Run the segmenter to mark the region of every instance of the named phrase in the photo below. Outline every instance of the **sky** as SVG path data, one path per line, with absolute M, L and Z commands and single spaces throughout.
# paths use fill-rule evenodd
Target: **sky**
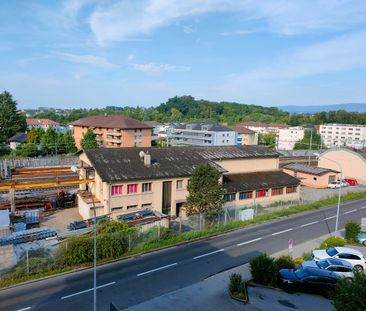
M 0 0 L 0 92 L 6 90 L 12 93 L 20 108 L 36 108 L 40 106 L 60 108 L 89 108 L 111 106 L 156 106 L 174 96 L 191 95 L 198 99 L 217 101 L 228 101 L 267 106 L 296 105 L 318 105 L 366 102 L 366 1 L 362 0 L 109 0 L 68 0 L 62 1 Z

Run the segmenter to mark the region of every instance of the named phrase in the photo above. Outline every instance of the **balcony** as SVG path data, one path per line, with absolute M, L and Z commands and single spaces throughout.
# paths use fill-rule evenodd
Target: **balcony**
M 121 132 L 113 131 L 109 131 L 108 130 L 107 135 L 116 136 L 120 136 L 123 134 Z
M 118 138 L 107 138 L 106 140 L 107 142 L 118 143 L 122 143 L 122 140 Z
M 101 130 L 93 129 L 93 133 L 97 135 L 99 134 L 103 134 L 103 130 Z

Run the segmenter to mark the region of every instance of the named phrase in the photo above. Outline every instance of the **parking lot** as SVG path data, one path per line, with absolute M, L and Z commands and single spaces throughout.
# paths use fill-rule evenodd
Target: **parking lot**
M 311 188 L 306 186 L 302 186 L 301 189 L 301 196 L 304 202 L 304 203 L 308 203 L 319 200 L 337 196 L 338 194 L 338 189 L 319 189 Z M 345 187 L 341 189 L 341 194 L 343 194 L 355 192 L 361 192 L 366 191 L 366 186 L 360 185 L 356 185 L 358 186 L 353 186 Z

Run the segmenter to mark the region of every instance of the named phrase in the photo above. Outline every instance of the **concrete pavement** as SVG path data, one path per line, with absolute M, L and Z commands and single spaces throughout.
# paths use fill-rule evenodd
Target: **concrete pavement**
M 166 311 L 174 309 L 176 311 L 198 310 L 202 311 L 223 310 L 229 310 L 234 311 L 238 310 L 255 311 L 276 311 L 295 310 L 330 311 L 334 309 L 330 300 L 318 295 L 314 295 L 302 293 L 296 293 L 290 294 L 283 291 L 257 287 L 248 286 L 248 292 L 250 303 L 245 305 L 230 298 L 227 292 L 229 277 L 232 273 L 240 273 L 245 281 L 251 279 L 249 264 L 245 264 L 220 273 L 200 282 L 161 296 L 126 309 L 125 311 L 151 311 L 155 310 Z M 301 244 L 293 246 L 292 252 L 293 258 L 301 257 L 304 252 L 309 252 L 313 249 L 319 247 L 320 243 L 331 235 L 327 234 Z M 284 250 L 270 255 L 276 257 L 283 255 L 288 255 L 288 250 Z M 366 256 L 366 247 L 361 247 L 350 246 L 359 250 Z

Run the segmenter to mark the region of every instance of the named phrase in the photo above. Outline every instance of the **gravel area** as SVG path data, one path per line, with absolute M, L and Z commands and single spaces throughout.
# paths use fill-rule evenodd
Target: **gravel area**
M 51 227 L 55 228 L 58 233 L 62 232 L 67 231 L 67 226 L 72 222 L 76 220 L 82 220 L 82 218 L 78 211 L 78 207 L 72 207 L 74 208 L 62 209 L 58 209 L 50 211 L 46 211 L 42 213 L 40 226 L 43 227 Z

